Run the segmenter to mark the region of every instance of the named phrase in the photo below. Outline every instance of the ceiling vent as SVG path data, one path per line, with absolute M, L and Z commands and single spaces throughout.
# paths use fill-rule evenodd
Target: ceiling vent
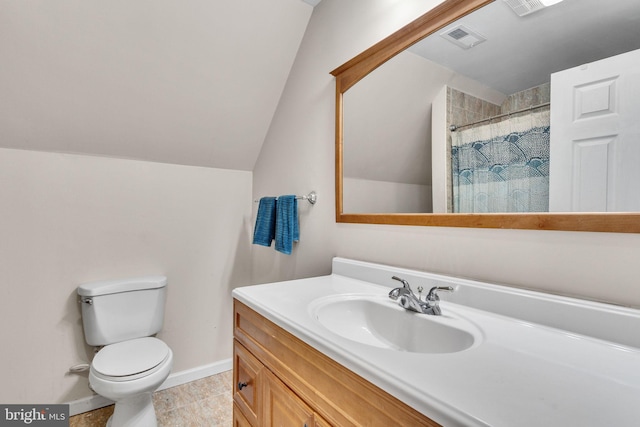
M 464 49 L 469 49 L 487 40 L 485 37 L 463 25 L 458 25 L 452 28 L 451 28 L 440 34 L 440 36 Z
M 524 16 L 532 13 L 554 4 L 558 3 L 563 0 L 502 0 L 519 16 Z

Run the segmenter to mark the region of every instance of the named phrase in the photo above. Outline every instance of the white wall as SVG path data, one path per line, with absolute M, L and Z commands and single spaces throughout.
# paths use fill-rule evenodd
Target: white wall
M 410 213 L 419 213 L 432 212 L 432 185 L 411 184 L 350 178 L 344 177 L 343 182 L 343 191 L 345 202 L 344 211 L 351 213 L 395 213 L 399 212 Z
M 408 0 L 391 2 L 386 0 L 324 0 L 315 9 L 254 172 L 254 197 L 271 193 L 319 191 L 319 202 L 301 215 L 301 241 L 291 256 L 280 255 L 267 248 L 253 251 L 253 282 L 264 282 L 330 273 L 330 258 L 336 255 L 415 268 L 602 300 L 640 307 L 640 289 L 636 267 L 640 251 L 640 236 L 628 234 L 504 230 L 335 224 L 334 185 L 334 82 L 330 71 L 435 5 L 438 1 Z
M 450 159 L 450 154 L 451 150 L 448 148 L 447 139 L 448 132 L 447 125 L 447 86 L 443 86 L 440 91 L 433 100 L 432 111 L 432 132 L 431 136 L 432 144 L 432 163 L 433 213 L 447 213 L 448 209 L 449 201 L 451 197 L 447 183 L 451 168 Z
M 345 177 L 402 183 L 431 185 L 431 102 L 440 89 L 453 76 L 452 72 L 410 52 L 403 52 L 369 74 L 344 95 L 344 148 L 343 159 Z
M 91 395 L 86 376 L 65 374 L 70 366 L 90 361 L 93 349 L 84 344 L 80 310 L 75 292 L 77 285 L 90 281 L 161 273 L 168 277 L 168 297 L 164 328 L 160 335 L 175 352 L 174 373 L 230 358 L 232 346 L 231 288 L 249 282 L 249 242 L 251 206 L 251 172 L 246 172 L 106 158 L 4 149 L 0 149 L 0 312 L 3 320 L 1 326 L 0 403 L 50 402 L 66 402 Z

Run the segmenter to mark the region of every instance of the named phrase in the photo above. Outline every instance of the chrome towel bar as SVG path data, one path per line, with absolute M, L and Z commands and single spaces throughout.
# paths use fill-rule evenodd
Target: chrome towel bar
M 306 200 L 312 205 L 316 203 L 317 201 L 317 194 L 315 191 L 311 191 L 311 192 L 305 195 L 297 196 L 296 197 L 297 200 Z M 258 200 L 254 200 L 254 203 L 258 203 L 260 201 Z

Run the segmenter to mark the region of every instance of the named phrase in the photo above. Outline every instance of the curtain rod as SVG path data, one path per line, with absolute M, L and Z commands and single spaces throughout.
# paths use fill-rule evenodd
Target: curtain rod
M 463 128 L 472 126 L 499 118 L 513 115 L 529 111 L 536 109 L 545 107 L 550 105 L 550 102 L 549 102 L 529 107 L 519 110 L 513 112 L 505 113 L 480 120 L 476 122 L 459 126 L 455 125 L 451 125 L 448 129 L 453 132 Z

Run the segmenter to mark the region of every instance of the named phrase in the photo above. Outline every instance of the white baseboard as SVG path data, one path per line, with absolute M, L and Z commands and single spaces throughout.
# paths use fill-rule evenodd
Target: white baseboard
M 158 389 L 158 391 L 173 387 L 210 376 L 231 370 L 233 367 L 232 359 L 230 358 L 221 361 L 174 373 L 172 373 Z
M 158 389 L 158 391 L 184 384 L 193 381 L 224 372 L 232 369 L 233 366 L 232 359 L 226 359 L 217 362 L 178 372 L 172 373 Z M 113 404 L 112 401 L 96 394 L 92 396 L 69 402 L 67 402 L 70 406 L 70 411 L 69 415 L 71 416 L 97 409 Z
M 108 406 L 114 403 L 110 400 L 98 395 L 92 395 L 94 396 L 79 399 L 74 401 L 68 402 L 69 406 L 69 416 L 71 416 Z

